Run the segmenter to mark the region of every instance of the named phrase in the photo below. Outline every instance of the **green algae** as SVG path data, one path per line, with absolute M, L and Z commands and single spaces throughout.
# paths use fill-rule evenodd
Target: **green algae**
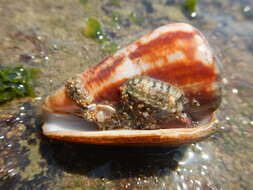
M 111 53 L 115 52 L 118 48 L 118 45 L 115 43 L 111 41 L 111 40 L 106 33 L 102 28 L 102 26 L 98 20 L 94 18 L 88 18 L 87 22 L 86 23 L 86 27 L 84 32 L 85 36 L 96 41 L 101 44 L 101 48 L 104 52 Z
M 196 0 L 185 0 L 183 4 L 183 9 L 186 13 L 188 17 L 189 16 L 193 18 L 194 17 L 196 17 L 197 11 L 197 7 L 198 1 Z
M 84 33 L 86 37 L 93 39 L 101 43 L 108 40 L 108 38 L 106 34 L 102 29 L 102 27 L 100 23 L 97 19 L 93 18 L 88 18 L 86 24 L 85 30 Z
M 26 68 L 22 66 L 13 67 L 5 66 L 1 66 L 0 69 L 0 103 L 4 103 L 11 100 L 15 98 L 22 97 L 30 96 L 33 97 L 35 96 L 35 92 L 33 87 L 34 85 L 34 81 L 35 77 L 39 71 L 38 69 L 32 68 Z

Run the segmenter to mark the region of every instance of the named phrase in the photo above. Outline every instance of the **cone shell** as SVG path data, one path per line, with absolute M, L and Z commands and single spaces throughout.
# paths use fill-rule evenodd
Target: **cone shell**
M 208 117 L 212 122 L 213 113 L 219 106 L 221 99 L 221 93 L 219 80 L 220 78 L 220 73 L 217 61 L 205 37 L 196 29 L 189 24 L 179 23 L 174 23 L 163 26 L 156 29 L 130 44 L 126 47 L 118 51 L 113 55 L 108 57 L 96 65 L 86 70 L 80 75 L 83 88 L 87 94 L 87 98 L 90 103 L 100 103 L 108 102 L 111 104 L 117 104 L 120 100 L 120 86 L 126 81 L 136 76 L 142 75 L 146 75 L 151 77 L 171 84 L 180 88 L 189 100 L 187 111 L 195 121 L 200 121 Z M 47 110 L 54 113 L 67 113 L 71 114 L 77 112 L 79 108 L 71 98 L 67 95 L 65 86 L 57 91 L 54 95 L 48 97 L 45 102 L 44 107 Z

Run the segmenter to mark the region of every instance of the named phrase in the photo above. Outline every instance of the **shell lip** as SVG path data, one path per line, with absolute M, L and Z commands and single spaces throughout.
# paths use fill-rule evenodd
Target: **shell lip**
M 115 130 L 97 131 L 95 127 L 92 123 L 88 123 L 82 119 L 72 116 L 57 114 L 45 113 L 45 122 L 42 127 L 43 133 L 47 137 L 59 140 L 87 144 L 105 145 L 128 146 L 179 146 L 185 144 L 189 144 L 194 142 L 199 141 L 209 136 L 215 132 L 217 128 L 217 121 L 216 114 L 214 113 L 200 123 L 197 127 L 191 128 L 187 128 L 146 130 Z

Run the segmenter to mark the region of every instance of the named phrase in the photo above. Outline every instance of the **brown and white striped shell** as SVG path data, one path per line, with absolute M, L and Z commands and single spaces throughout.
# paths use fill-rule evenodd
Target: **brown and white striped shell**
M 99 123 L 112 120 L 115 116 L 119 117 L 123 113 L 120 109 L 124 103 L 135 105 L 139 105 L 138 100 L 136 104 L 129 97 L 131 91 L 126 84 L 138 77 L 145 76 L 155 80 L 172 87 L 182 94 L 179 94 L 187 100 L 187 104 L 178 102 L 173 104 L 167 104 L 173 107 L 171 110 L 176 110 L 172 123 L 168 122 L 160 128 L 166 129 L 140 130 L 116 130 L 85 132 L 85 127 L 81 130 L 66 130 L 66 127 L 61 127 L 48 121 L 43 125 L 43 133 L 50 137 L 64 140 L 97 144 L 161 144 L 178 145 L 195 141 L 202 139 L 212 134 L 215 129 L 214 124 L 216 120 L 213 112 L 218 108 L 221 100 L 220 77 L 220 73 L 216 59 L 204 36 L 196 29 L 190 25 L 182 23 L 175 23 L 160 27 L 142 37 L 104 60 L 68 81 L 64 87 L 56 91 L 56 93 L 46 99 L 44 106 L 45 110 L 54 113 L 60 114 L 81 115 L 91 121 Z M 144 117 L 146 113 L 142 113 L 141 109 L 132 109 L 135 116 L 139 114 L 136 119 Z M 145 106 L 153 100 L 152 98 L 144 100 Z M 167 106 L 163 103 L 157 110 Z M 151 104 L 150 109 L 155 109 L 155 104 Z M 166 114 L 171 114 L 169 110 Z M 124 128 L 124 126 L 119 126 L 119 128 Z

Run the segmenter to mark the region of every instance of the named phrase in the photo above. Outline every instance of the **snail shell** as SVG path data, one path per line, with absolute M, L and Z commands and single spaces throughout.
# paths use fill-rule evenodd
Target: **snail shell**
M 220 76 L 220 72 L 217 61 L 208 43 L 202 34 L 196 29 L 189 24 L 179 23 L 173 23 L 158 28 L 140 38 L 126 47 L 118 51 L 112 56 L 108 57 L 96 65 L 86 70 L 74 80 L 70 80 L 67 85 L 58 90 L 51 96 L 47 97 L 44 105 L 44 109 L 53 113 L 63 113 L 73 115 L 77 115 L 84 109 L 88 109 L 89 105 L 100 105 L 109 106 L 112 108 L 121 102 L 122 98 L 120 87 L 127 81 L 135 77 L 144 75 L 164 82 L 174 86 L 183 92 L 188 101 L 185 112 L 194 123 L 199 123 L 198 127 L 192 128 L 190 134 L 184 126 L 179 130 L 186 135 L 194 134 L 198 131 L 202 133 L 185 138 L 187 142 L 198 140 L 211 134 L 214 130 L 213 125 L 215 118 L 213 114 L 220 104 L 221 100 Z M 174 135 L 178 137 L 173 140 L 174 144 L 182 144 L 186 142 L 178 135 Z M 44 129 L 44 134 L 58 139 L 58 137 L 50 135 L 52 131 L 48 129 L 47 125 Z M 172 134 L 177 129 L 164 129 Z M 88 143 L 86 134 L 80 139 L 87 139 L 82 141 Z M 112 132 L 117 134 L 120 139 L 121 132 Z M 109 135 L 109 138 L 116 138 Z M 129 143 L 136 143 L 133 140 Z M 111 145 L 115 143 L 110 141 Z M 105 140 L 105 144 L 109 142 Z

